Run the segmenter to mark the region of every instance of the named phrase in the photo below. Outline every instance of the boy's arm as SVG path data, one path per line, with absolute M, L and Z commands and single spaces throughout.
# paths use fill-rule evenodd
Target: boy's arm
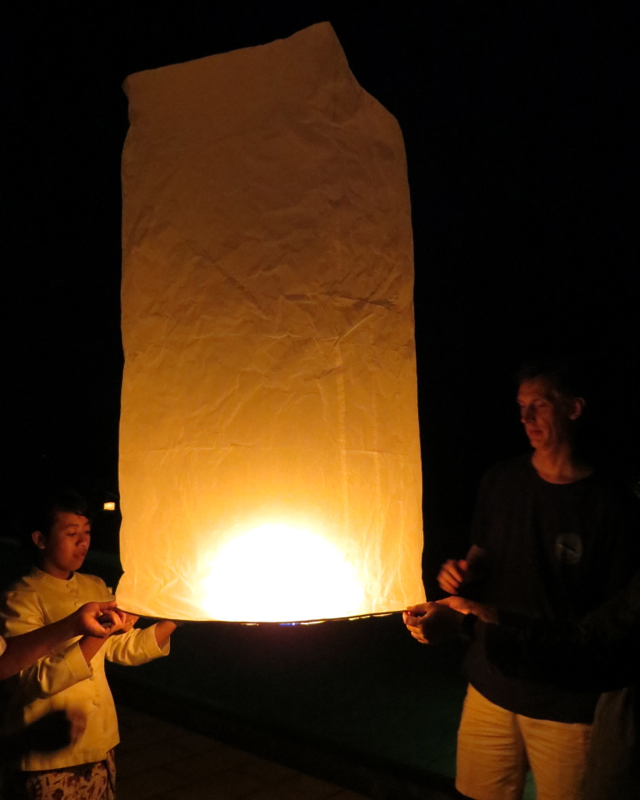
M 127 666 L 138 666 L 159 657 L 169 655 L 170 636 L 177 626 L 173 621 L 163 620 L 145 629 L 134 629 L 122 635 L 111 637 L 107 642 L 107 649 L 106 656 L 109 661 Z
M 108 618 L 108 630 L 105 631 L 105 637 L 97 637 L 91 632 L 86 633 L 78 642 L 81 651 L 88 665 L 105 643 L 107 637 L 120 631 L 127 632 L 132 628 L 138 618 L 129 616 L 125 613 L 120 611 L 115 608 L 116 602 L 112 600 L 110 604 L 111 608 L 105 614 Z
M 154 630 L 156 642 L 161 651 L 169 641 L 171 634 L 175 631 L 177 626 L 175 622 L 168 620 L 162 620 L 154 626 Z

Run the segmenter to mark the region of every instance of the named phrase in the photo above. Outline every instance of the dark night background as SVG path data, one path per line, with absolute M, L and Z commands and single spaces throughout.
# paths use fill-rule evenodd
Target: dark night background
M 275 40 L 318 21 L 331 21 L 359 83 L 397 117 L 405 137 L 413 211 L 416 275 L 415 310 L 425 498 L 425 525 L 430 565 L 463 549 L 477 482 L 488 464 L 525 448 L 516 412 L 513 375 L 523 358 L 538 354 L 569 358 L 587 369 L 590 425 L 599 456 L 620 467 L 627 480 L 638 474 L 639 388 L 637 333 L 638 270 L 636 249 L 638 158 L 638 21 L 634 3 L 605 3 L 588 12 L 581 3 L 513 3 L 407 0 L 372 1 L 216 2 L 204 3 L 29 3 L 4 13 L 5 218 L 3 286 L 8 343 L 5 365 L 5 493 L 18 508 L 35 485 L 52 478 L 102 495 L 117 492 L 118 415 L 123 360 L 119 324 L 120 242 L 120 157 L 127 126 L 127 102 L 120 85 L 129 73 Z

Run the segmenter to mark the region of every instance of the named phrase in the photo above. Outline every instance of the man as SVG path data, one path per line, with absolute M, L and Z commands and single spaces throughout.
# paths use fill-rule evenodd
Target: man
M 575 453 L 575 428 L 586 404 L 558 369 L 532 366 L 521 371 L 517 397 L 521 420 L 534 453 L 493 466 L 482 480 L 472 528 L 472 545 L 465 560 L 446 562 L 438 578 L 441 587 L 452 595 L 471 593 L 489 605 L 537 619 L 578 619 L 631 578 L 624 558 L 627 521 L 612 489 Z M 466 664 L 470 683 L 459 728 L 456 785 L 461 793 L 475 800 L 518 800 L 522 795 L 528 767 L 534 772 L 538 800 L 582 800 L 589 743 L 597 693 L 580 693 L 505 675 L 488 660 L 482 639 L 472 640 Z
M 537 620 L 506 614 L 460 597 L 451 597 L 437 603 L 422 604 L 405 612 L 404 619 L 413 637 L 423 644 L 436 643 L 458 635 L 483 638 L 488 657 L 506 674 L 527 678 L 536 678 L 574 690 L 603 690 L 596 709 L 587 769 L 585 800 L 636 800 L 640 795 L 640 698 L 638 694 L 640 675 L 640 570 L 628 586 L 615 597 L 576 622 Z

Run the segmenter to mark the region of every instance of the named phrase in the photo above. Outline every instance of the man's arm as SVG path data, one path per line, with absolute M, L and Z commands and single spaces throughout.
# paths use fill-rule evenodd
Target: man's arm
M 439 644 L 455 638 L 466 632 L 464 628 L 466 615 L 472 615 L 474 619 L 478 619 L 495 625 L 498 621 L 498 614 L 495 608 L 459 597 L 452 596 L 442 600 L 409 607 L 403 615 L 403 620 L 412 636 L 419 642 L 423 644 Z
M 462 587 L 476 577 L 485 552 L 483 548 L 473 544 L 469 550 L 465 559 L 457 560 L 448 560 L 443 565 L 438 575 L 437 579 L 440 586 L 445 592 L 453 595 L 457 595 Z

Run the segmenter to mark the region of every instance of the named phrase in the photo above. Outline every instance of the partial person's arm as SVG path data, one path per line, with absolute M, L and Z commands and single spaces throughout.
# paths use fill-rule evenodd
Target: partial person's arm
M 620 688 L 637 682 L 640 674 L 640 570 L 628 586 L 619 594 L 577 622 L 550 622 L 523 618 L 500 612 L 500 624 L 496 626 L 478 626 L 478 635 L 484 636 L 488 657 L 505 673 L 513 676 L 547 681 L 574 691 L 606 691 Z
M 59 621 L 21 635 L 7 639 L 5 652 L 0 658 L 0 680 L 6 679 L 28 667 L 70 639 L 83 634 L 100 642 L 109 635 L 109 630 L 99 622 L 99 618 L 110 613 L 115 606 L 115 601 L 100 603 L 88 603 L 69 616 Z
M 518 615 L 501 611 L 458 597 L 451 597 L 438 602 L 411 607 L 404 613 L 404 621 L 413 637 L 423 644 L 436 644 L 463 634 L 484 639 L 487 656 L 503 673 L 516 677 L 541 681 L 574 691 L 595 692 L 617 689 L 636 683 L 640 674 L 640 570 L 629 585 L 615 597 L 578 621 L 562 621 L 534 620 Z
M 92 673 L 79 646 L 79 641 L 76 639 L 62 644 L 55 648 L 54 652 L 41 658 L 21 671 L 19 678 L 24 702 L 29 703 L 36 699 L 48 698 L 90 677 Z M 42 629 L 47 624 L 39 595 L 35 591 L 19 589 L 11 592 L 4 598 L 1 610 L 6 636 L 11 638 Z M 112 598 L 103 598 L 106 602 Z

